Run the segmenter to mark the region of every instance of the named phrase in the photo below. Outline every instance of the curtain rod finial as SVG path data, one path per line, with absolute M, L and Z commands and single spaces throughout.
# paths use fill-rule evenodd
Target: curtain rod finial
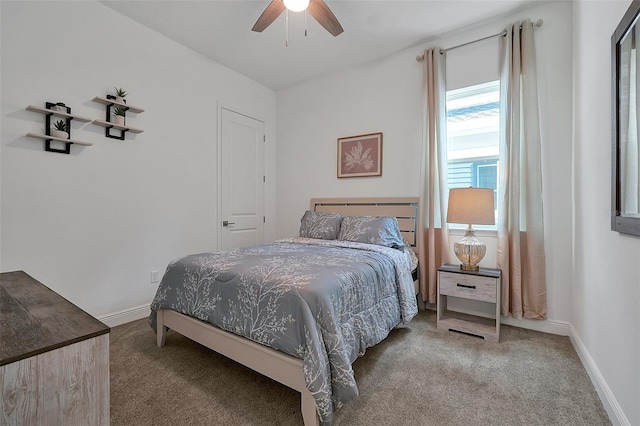
M 424 60 L 424 55 L 420 55 L 416 56 L 416 61 L 421 62 Z
M 544 19 L 537 19 L 539 20 L 535 21 L 533 25 L 536 27 L 540 27 L 542 26 L 544 21 L 542 20 Z

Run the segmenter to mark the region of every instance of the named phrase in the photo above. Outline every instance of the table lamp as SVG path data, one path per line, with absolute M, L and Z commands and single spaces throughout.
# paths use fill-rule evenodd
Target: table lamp
M 458 242 L 454 243 L 454 251 L 458 259 L 463 263 L 459 266 L 462 270 L 473 271 L 479 270 L 478 264 L 483 258 L 486 252 L 486 245 L 475 237 L 472 224 L 483 225 L 495 225 L 494 206 L 494 190 L 490 188 L 459 188 L 451 189 L 449 193 L 448 209 L 447 214 L 447 223 L 469 224 L 464 237 Z

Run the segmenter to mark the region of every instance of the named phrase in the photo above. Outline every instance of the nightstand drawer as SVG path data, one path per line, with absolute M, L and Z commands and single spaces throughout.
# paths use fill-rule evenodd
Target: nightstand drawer
M 497 279 L 490 277 L 475 276 L 456 273 L 442 272 L 439 272 L 439 293 L 444 295 L 489 302 L 496 303 L 497 297 Z

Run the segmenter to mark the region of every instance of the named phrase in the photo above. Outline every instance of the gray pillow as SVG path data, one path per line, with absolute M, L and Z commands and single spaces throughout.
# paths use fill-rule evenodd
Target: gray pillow
M 398 220 L 394 217 L 353 216 L 347 216 L 343 218 L 341 228 L 338 236 L 338 240 L 366 243 L 395 248 L 400 250 L 404 249 L 403 239 L 399 229 Z
M 337 239 L 340 229 L 343 216 L 339 214 L 333 213 L 311 211 L 307 210 L 301 219 L 301 224 L 299 232 L 300 237 L 314 238 L 318 239 L 333 240 Z

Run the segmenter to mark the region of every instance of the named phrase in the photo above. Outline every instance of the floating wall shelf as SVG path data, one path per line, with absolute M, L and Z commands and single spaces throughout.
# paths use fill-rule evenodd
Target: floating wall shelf
M 96 119 L 92 121 L 93 124 L 104 127 L 117 129 L 123 131 L 129 131 L 133 133 L 141 133 L 144 131 L 143 130 L 135 128 L 128 126 L 122 126 L 112 122 L 108 122 L 103 120 L 101 120 Z
M 111 99 L 102 97 L 96 97 L 92 100 L 94 101 L 106 105 L 112 105 L 121 106 L 130 111 L 136 113 L 141 113 L 145 111 L 144 109 L 125 103 L 116 101 L 115 99 Z M 109 96 L 111 95 L 106 95 Z
M 92 143 L 71 139 L 71 121 L 74 120 L 81 122 L 91 122 L 91 119 L 71 114 L 71 108 L 64 106 L 65 111 L 61 111 L 53 108 L 57 108 L 56 103 L 46 102 L 44 108 L 33 105 L 26 106 L 26 110 L 46 115 L 45 116 L 45 134 L 30 132 L 26 134 L 27 137 L 36 138 L 45 140 L 45 150 L 58 153 L 70 154 L 70 148 L 71 144 L 87 146 L 92 146 Z M 61 138 L 50 135 L 51 129 L 51 116 L 61 117 L 65 119 L 66 128 L 70 138 Z M 64 149 L 53 148 L 51 145 L 52 140 L 66 144 Z
M 32 105 L 26 106 L 26 110 L 46 114 L 51 114 L 53 115 L 71 119 L 74 119 L 79 122 L 91 122 L 93 119 L 78 116 L 63 112 L 58 110 L 54 110 L 40 107 Z
M 30 132 L 25 135 L 33 138 L 38 138 L 40 139 L 60 141 L 69 144 L 74 144 L 86 146 L 91 146 L 94 144 L 87 142 L 71 139 L 65 139 L 48 135 Z M 58 152 L 57 150 L 53 152 Z
M 106 120 L 100 120 L 96 119 L 91 122 L 99 126 L 105 127 L 105 136 L 111 138 L 124 140 L 126 132 L 136 133 L 141 133 L 144 131 L 130 126 L 117 124 L 111 121 L 111 107 L 121 107 L 133 113 L 141 113 L 145 111 L 142 108 L 127 104 L 125 101 L 121 102 L 116 100 L 115 96 L 108 95 L 105 97 L 94 97 L 93 101 L 106 105 Z M 116 136 L 110 133 L 112 129 L 120 130 L 120 136 Z

